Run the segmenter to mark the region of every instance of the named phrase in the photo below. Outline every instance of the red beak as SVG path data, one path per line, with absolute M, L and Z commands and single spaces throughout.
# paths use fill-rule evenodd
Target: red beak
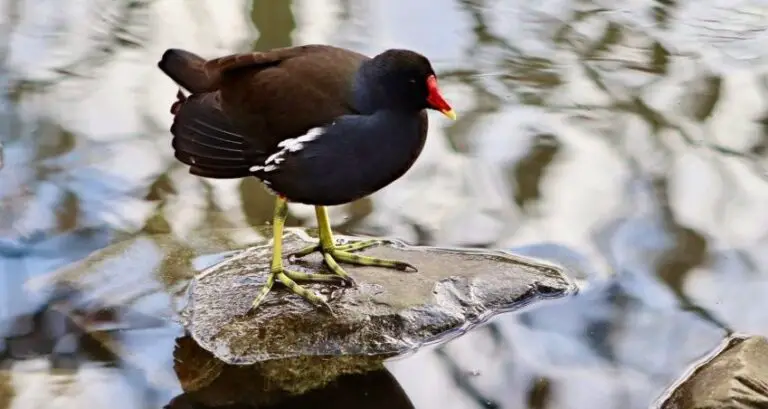
M 427 84 L 428 94 L 427 101 L 430 107 L 442 113 L 450 119 L 455 120 L 456 118 L 456 114 L 448 103 L 444 99 L 439 91 L 436 78 L 434 75 L 430 75 L 427 79 Z

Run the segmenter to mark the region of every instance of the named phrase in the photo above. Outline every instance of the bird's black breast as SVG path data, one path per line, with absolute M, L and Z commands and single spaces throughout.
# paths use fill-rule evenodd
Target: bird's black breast
M 312 129 L 306 136 L 284 141 L 279 150 L 253 169 L 254 175 L 264 181 L 267 186 L 290 201 L 314 205 L 336 205 L 351 202 L 376 192 L 399 178 L 409 170 L 423 149 L 427 131 L 427 117 L 425 112 L 405 113 L 383 111 L 369 116 L 357 115 L 346 115 L 340 117 L 327 127 Z

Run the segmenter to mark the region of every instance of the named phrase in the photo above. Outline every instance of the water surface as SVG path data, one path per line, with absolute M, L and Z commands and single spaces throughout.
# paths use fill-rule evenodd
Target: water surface
M 757 1 L 637 1 L 329 0 L 100 0 L 72 1 L 6 0 L 0 3 L 4 97 L 0 102 L 0 140 L 4 150 L 0 192 L 0 408 L 99 407 L 138 408 L 189 407 L 173 369 L 175 340 L 183 331 L 172 321 L 186 282 L 198 270 L 235 249 L 264 240 L 260 227 L 271 218 L 272 199 L 256 180 L 212 181 L 192 177 L 173 157 L 169 142 L 170 106 L 177 88 L 154 67 L 164 48 L 183 47 L 207 56 L 314 42 L 331 43 L 371 54 L 389 47 L 409 47 L 429 55 L 440 74 L 442 88 L 460 116 L 455 123 L 434 114 L 425 152 L 408 175 L 372 197 L 331 210 L 339 232 L 396 237 L 413 244 L 505 248 L 563 263 L 589 285 L 578 297 L 502 317 L 441 348 L 425 350 L 390 365 L 390 373 L 351 382 L 344 391 L 361 390 L 360 382 L 385 393 L 369 395 L 368 408 L 390 396 L 392 406 L 424 408 L 645 408 L 692 362 L 716 346 L 728 330 L 768 335 L 767 280 L 768 188 L 766 170 L 766 7 Z M 109 245 L 115 254 L 53 286 L 46 276 Z M 291 207 L 290 226 L 313 226 L 313 210 L 305 206 Z

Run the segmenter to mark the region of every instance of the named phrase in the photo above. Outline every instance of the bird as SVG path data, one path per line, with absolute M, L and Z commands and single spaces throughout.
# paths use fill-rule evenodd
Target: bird
M 338 263 L 417 271 L 416 267 L 405 262 L 360 255 L 355 252 L 380 244 L 381 240 L 366 240 L 344 245 L 335 241 L 326 207 L 349 203 L 375 193 L 400 178 L 412 167 L 424 148 L 428 129 L 428 110 L 434 110 L 455 121 L 456 114 L 439 89 L 437 75 L 429 59 L 420 52 L 392 47 L 370 56 L 349 49 L 323 44 L 307 44 L 207 59 L 187 50 L 171 47 L 163 53 L 157 65 L 180 88 L 170 109 L 173 119 L 170 129 L 174 158 L 187 166 L 189 174 L 211 179 L 258 178 L 275 197 L 272 225 L 272 256 L 268 277 L 247 311 L 258 309 L 276 282 L 318 307 L 334 313 L 326 299 L 298 283 L 324 283 L 355 286 L 355 282 Z M 319 251 L 330 273 L 304 273 L 286 269 L 283 262 L 282 240 L 289 202 L 314 206 L 319 242 L 291 254 L 299 258 Z

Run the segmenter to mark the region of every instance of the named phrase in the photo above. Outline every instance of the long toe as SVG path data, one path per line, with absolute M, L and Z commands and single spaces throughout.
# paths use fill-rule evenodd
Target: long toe
M 314 245 L 307 246 L 297 251 L 290 254 L 289 253 L 289 257 L 294 258 L 299 258 L 304 257 L 312 253 L 321 251 L 321 246 L 318 244 Z
M 414 272 L 418 271 L 415 266 L 409 263 L 401 261 L 367 256 L 352 253 L 345 251 L 335 249 L 330 251 L 330 254 L 339 262 L 356 265 L 390 268 L 406 271 L 411 270 Z
M 385 242 L 376 238 L 371 240 L 362 240 L 335 246 L 334 249 L 336 251 L 355 252 L 379 245 Z M 310 245 L 288 255 L 293 258 L 301 258 L 315 252 L 324 252 L 320 244 L 313 244 L 315 245 Z
M 332 314 L 333 314 L 333 311 L 324 298 L 324 297 L 296 283 L 289 275 L 295 276 L 301 273 L 293 272 L 287 272 L 284 270 L 277 274 L 276 278 L 292 292 L 297 295 L 305 299 L 316 306 Z
M 336 261 L 333 256 L 331 252 L 324 252 L 323 255 L 325 263 L 332 272 L 337 276 L 341 277 L 346 284 L 351 287 L 357 287 L 355 282 Z
M 272 292 L 275 281 L 278 281 L 285 286 L 288 290 L 310 302 L 317 307 L 329 313 L 333 314 L 333 310 L 324 298 L 320 295 L 296 283 L 296 281 L 323 283 L 342 285 L 346 283 L 343 277 L 333 274 L 323 274 L 315 273 L 311 274 L 287 270 L 278 270 L 270 273 L 265 283 L 252 303 L 246 314 L 252 314 L 261 306 L 270 292 Z
M 342 245 L 336 246 L 334 250 L 339 251 L 352 252 L 359 251 L 385 243 L 382 240 L 374 239 L 372 240 L 368 240 L 356 241 Z
M 345 284 L 345 280 L 342 276 L 335 274 L 313 273 L 306 273 L 287 270 L 283 272 L 287 277 L 294 281 L 299 282 L 304 282 L 327 283 L 332 284 L 341 285 Z
M 265 283 L 262 287 L 259 293 L 252 303 L 246 314 L 252 313 L 259 307 L 271 290 L 274 284 L 276 277 L 276 272 L 270 272 Z

